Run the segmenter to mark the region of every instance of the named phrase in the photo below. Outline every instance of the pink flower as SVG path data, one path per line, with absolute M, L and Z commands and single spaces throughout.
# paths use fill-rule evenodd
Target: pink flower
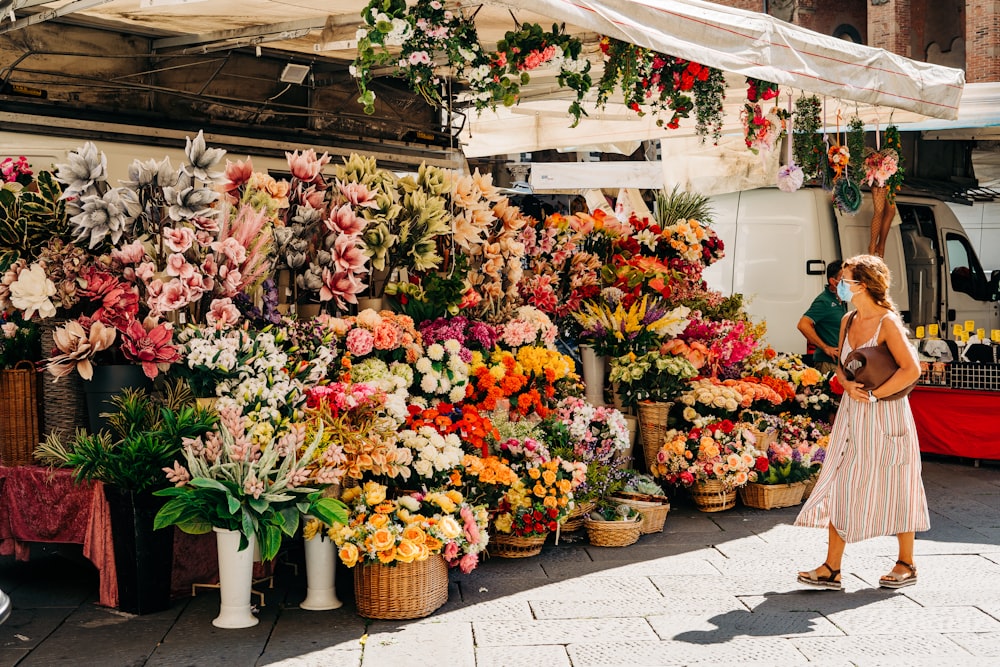
M 227 160 L 225 172 L 226 181 L 221 184 L 225 192 L 230 192 L 235 190 L 251 179 L 253 172 L 252 160 L 248 157 L 247 161 L 240 161 L 234 162 Z
M 173 253 L 167 257 L 166 275 L 179 277 L 182 279 L 188 279 L 194 272 L 194 268 L 181 253 Z
M 243 284 L 243 277 L 241 272 L 234 268 L 224 266 L 220 268 L 219 277 L 222 281 L 222 290 L 225 296 L 231 297 L 240 292 Z
M 309 207 L 317 210 L 321 210 L 324 208 L 326 192 L 322 190 L 311 188 L 302 197 L 303 202 Z
M 178 351 L 172 344 L 172 326 L 168 323 L 161 323 L 157 324 L 155 319 L 149 318 L 143 323 L 133 320 L 122 333 L 122 340 L 121 349 L 126 358 L 141 363 L 145 375 L 151 379 L 155 379 L 160 370 L 166 371 L 172 363 L 177 362 L 180 358 Z
M 337 185 L 342 196 L 353 206 L 357 207 L 378 208 L 378 204 L 375 198 L 375 193 L 371 191 L 362 183 L 343 183 L 338 181 Z
M 145 257 L 145 250 L 141 242 L 135 240 L 134 242 L 112 250 L 112 258 L 124 265 L 135 264 L 139 264 Z
M 320 301 L 326 301 L 334 299 L 341 305 L 348 303 L 357 304 L 357 294 L 361 293 L 368 285 L 362 283 L 354 273 L 345 271 L 332 272 L 328 269 L 324 269 L 322 274 L 323 286 L 320 291 Z
M 463 555 L 459 562 L 459 568 L 464 574 L 468 574 L 478 566 L 478 554 L 471 553 Z
M 344 204 L 339 207 L 331 209 L 329 216 L 324 222 L 326 226 L 330 231 L 337 232 L 348 235 L 357 235 L 364 231 L 367 224 L 366 220 L 356 215 L 352 207 L 348 204 Z
M 247 259 L 247 250 L 236 238 L 230 237 L 220 241 L 212 242 L 211 247 L 214 252 L 222 255 L 231 262 L 236 265 L 240 265 Z
M 137 277 L 144 282 L 150 282 L 153 278 L 156 272 L 155 265 L 150 262 L 142 262 L 136 267 L 135 272 Z
M 172 228 L 166 226 L 163 230 L 163 239 L 168 248 L 175 253 L 184 253 L 190 248 L 194 241 L 194 233 L 190 228 L 184 227 Z
M 286 152 L 286 158 L 293 177 L 305 182 L 312 182 L 318 178 L 322 170 L 323 166 L 330 162 L 329 154 L 324 153 L 322 157 L 318 157 L 313 149 L 308 149 L 301 152 L 297 151 L 290 153 Z
M 209 311 L 206 315 L 207 323 L 217 329 L 223 329 L 230 328 L 239 322 L 240 317 L 240 313 L 238 309 L 232 302 L 231 298 L 213 299 Z
M 207 276 L 216 276 L 218 273 L 218 266 L 215 257 L 212 255 L 208 255 L 202 263 L 201 268 L 203 273 Z
M 175 278 L 164 285 L 161 293 L 157 301 L 157 306 L 156 310 L 159 312 L 170 312 L 178 309 L 188 304 L 190 301 L 189 293 L 186 285 L 179 280 Z
M 399 338 L 396 328 L 390 322 L 382 322 L 376 327 L 373 337 L 375 348 L 381 350 L 393 350 L 398 346 Z
M 344 235 L 340 235 L 336 240 L 332 249 L 333 261 L 336 268 L 343 271 L 356 272 L 363 269 L 367 260 L 367 256 L 359 242 L 357 237 Z
M 359 328 L 354 328 L 348 334 L 346 340 L 346 345 L 349 352 L 354 356 L 363 356 L 368 354 L 372 351 L 374 343 L 374 337 L 369 331 Z
M 203 275 L 199 273 L 193 273 L 190 277 L 183 281 L 187 287 L 192 301 L 199 299 L 203 294 L 212 290 L 214 286 L 214 282 L 212 278 L 207 278 Z
M 443 552 L 443 556 L 447 562 L 452 562 L 457 557 L 459 550 L 459 546 L 456 542 L 452 541 L 447 543 L 445 547 Z

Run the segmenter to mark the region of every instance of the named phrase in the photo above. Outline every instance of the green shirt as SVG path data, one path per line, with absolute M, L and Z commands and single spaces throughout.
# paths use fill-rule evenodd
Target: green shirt
M 825 288 L 814 300 L 804 315 L 812 321 L 820 339 L 830 346 L 837 347 L 839 343 L 839 333 L 841 320 L 847 311 L 847 304 L 841 301 L 836 294 Z M 820 349 L 816 349 L 813 355 L 813 362 L 838 362 Z

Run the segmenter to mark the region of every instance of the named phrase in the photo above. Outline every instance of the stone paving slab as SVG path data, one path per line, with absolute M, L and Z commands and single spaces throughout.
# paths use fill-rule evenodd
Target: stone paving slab
M 502 598 L 485 601 L 475 602 L 470 594 L 470 601 L 450 609 L 442 608 L 426 619 L 421 619 L 421 623 L 484 620 L 529 620 L 533 618 L 528 600 L 517 598 Z
M 826 616 L 847 634 L 856 636 L 871 635 L 894 635 L 904 628 L 907 633 L 943 633 L 968 631 L 971 632 L 993 632 L 1000 631 L 1000 622 L 979 609 L 971 607 L 924 608 L 920 609 L 906 608 L 885 608 L 876 610 L 862 607 L 834 612 Z
M 866 661 L 898 661 L 897 664 L 914 664 L 914 660 L 935 658 L 937 665 L 950 664 L 964 666 L 971 654 L 944 635 L 938 634 L 897 634 L 890 637 L 876 636 L 817 637 L 793 638 L 788 640 L 812 662 L 847 657 L 853 662 L 866 665 Z
M 613 642 L 570 644 L 567 648 L 573 667 L 649 667 L 665 665 L 682 665 L 712 663 L 718 664 L 743 665 L 755 662 L 774 667 L 789 665 L 801 665 L 805 662 L 803 656 L 789 640 L 777 638 L 762 638 L 748 639 L 738 638 L 720 645 L 686 643 L 677 641 L 637 642 L 617 641 Z
M 348 650 L 333 648 L 329 648 L 310 652 L 305 654 L 275 661 L 266 654 L 256 663 L 257 667 L 329 667 L 333 666 L 340 667 L 360 667 L 362 663 L 362 652 L 361 648 Z
M 954 632 L 947 635 L 949 639 L 953 641 L 975 656 L 997 659 L 1000 659 L 1000 632 Z
M 827 615 L 843 610 L 864 608 L 874 611 L 880 611 L 887 608 L 896 609 L 900 608 L 919 609 L 919 605 L 908 597 L 900 594 L 887 592 L 883 589 L 874 589 L 867 587 L 853 591 L 845 591 L 839 592 L 814 589 L 764 596 L 739 596 L 741 603 L 754 612 L 781 613 L 799 611 L 817 612 Z
M 992 586 L 983 586 L 979 589 L 961 588 L 933 588 L 926 586 L 922 582 L 918 585 L 905 590 L 904 595 L 923 607 L 955 607 L 972 606 L 980 608 L 1000 608 L 1000 589 Z
M 364 645 L 362 667 L 384 667 L 388 665 L 405 665 L 409 667 L 439 667 L 444 664 L 453 667 L 475 667 L 475 655 L 471 623 L 408 624 L 404 621 L 375 621 L 369 627 L 367 639 Z
M 843 632 L 827 619 L 815 612 L 782 612 L 770 613 L 744 611 L 730 612 L 706 618 L 702 615 L 691 615 L 673 614 L 647 617 L 648 622 L 661 639 L 699 643 L 724 643 L 738 637 L 844 636 Z
M 688 596 L 679 601 L 675 598 L 658 598 L 623 600 L 610 604 L 606 601 L 555 601 L 547 600 L 531 602 L 531 608 L 536 619 L 568 619 L 591 618 L 642 617 L 675 613 L 679 611 L 701 614 L 723 613 L 734 610 L 746 611 L 746 607 L 734 596 L 721 594 L 713 596 Z
M 655 640 L 656 636 L 649 624 L 644 618 L 639 617 L 629 618 L 622 617 L 598 619 L 547 619 L 528 622 L 510 621 L 476 622 L 472 624 L 477 646 L 500 646 L 562 644 L 598 641 L 606 641 L 611 638 L 629 641 Z
M 284 606 L 280 612 L 279 622 L 275 624 L 258 664 L 281 663 L 305 655 L 311 660 L 317 655 L 338 657 L 349 661 L 356 651 L 357 655 L 352 665 L 360 663 L 361 646 L 360 639 L 366 632 L 366 621 L 357 615 L 354 605 L 349 602 L 337 610 L 313 611 L 302 610 L 298 605 Z
M 543 645 L 541 646 L 504 646 L 500 647 L 486 646 L 477 646 L 476 651 L 476 667 L 571 667 L 569 657 L 564 646 L 556 645 Z
M 549 578 L 560 579 L 569 577 L 587 579 L 593 576 L 629 576 L 670 575 L 718 575 L 718 570 L 709 559 L 683 556 L 655 558 L 633 562 L 604 561 L 573 565 L 561 564 L 546 565 L 544 569 Z

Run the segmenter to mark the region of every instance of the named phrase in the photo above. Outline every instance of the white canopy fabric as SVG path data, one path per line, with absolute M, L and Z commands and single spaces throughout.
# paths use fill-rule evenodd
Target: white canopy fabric
M 965 76 L 962 70 L 916 61 L 885 51 L 813 32 L 763 14 L 695 0 L 498 0 L 500 4 L 527 9 L 589 30 L 720 69 L 842 99 L 909 110 L 929 117 L 956 119 Z

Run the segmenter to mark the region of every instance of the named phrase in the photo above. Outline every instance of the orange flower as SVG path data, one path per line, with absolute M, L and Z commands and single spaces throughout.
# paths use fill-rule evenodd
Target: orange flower
M 339 548 L 339 556 L 344 565 L 349 568 L 353 567 L 357 562 L 359 555 L 358 547 L 352 543 L 348 542 Z
M 384 564 L 388 564 L 392 562 L 396 559 L 396 547 L 393 545 L 387 549 L 383 550 L 377 552 L 377 556 L 380 563 Z
M 429 538 L 423 530 L 423 529 L 416 525 L 410 524 L 403 530 L 402 537 L 403 540 L 409 541 L 415 544 L 422 544 Z
M 377 529 L 383 528 L 387 525 L 388 521 L 388 517 L 384 514 L 373 514 L 369 522 L 371 526 Z
M 421 555 L 421 546 L 404 538 L 395 549 L 395 559 L 402 563 L 409 563 L 413 562 Z
M 373 533 L 370 537 L 372 542 L 371 546 L 376 551 L 385 551 L 390 547 L 395 545 L 395 539 L 391 532 L 386 528 L 380 528 Z

